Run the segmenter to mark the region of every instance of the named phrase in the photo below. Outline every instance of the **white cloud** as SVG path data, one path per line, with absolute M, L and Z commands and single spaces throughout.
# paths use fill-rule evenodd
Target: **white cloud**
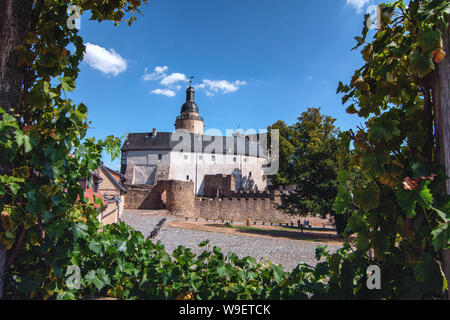
M 104 48 L 87 42 L 86 47 L 86 51 L 84 57 L 84 61 L 94 68 L 106 74 L 111 74 L 116 76 L 127 69 L 127 62 L 117 53 L 113 49 L 107 50 Z
M 166 66 L 158 66 L 156 67 L 155 67 L 154 71 L 158 74 L 162 74 L 166 72 L 168 69 L 168 67 Z
M 183 87 L 179 82 L 187 82 L 188 78 L 185 74 L 176 72 L 169 74 L 167 72 L 169 68 L 166 66 L 156 66 L 153 71 L 154 72 L 149 73 L 148 68 L 146 68 L 143 76 L 143 80 L 148 81 L 159 81 L 163 88 L 158 88 L 151 91 L 152 94 L 163 95 L 169 97 L 174 97 Z M 237 91 L 241 86 L 246 85 L 245 81 L 237 80 L 233 82 L 229 82 L 225 80 L 214 80 L 204 79 L 201 83 L 193 85 L 195 89 L 204 91 L 207 96 L 213 96 L 219 93 L 225 94 Z
M 166 76 L 166 74 L 165 74 L 168 69 L 168 67 L 166 66 L 156 66 L 153 73 L 149 74 L 147 68 L 145 68 L 145 72 L 143 76 L 143 80 L 147 81 L 154 80 L 158 80 Z
M 246 83 L 247 82 L 238 80 L 233 82 L 229 82 L 225 80 L 213 80 L 205 79 L 202 83 L 196 86 L 196 88 L 201 89 L 205 89 L 205 92 L 207 96 L 212 96 L 219 93 L 230 93 L 239 90 L 240 86 L 246 85 Z
M 167 86 L 169 86 L 177 82 L 182 81 L 186 82 L 187 80 L 187 79 L 186 75 L 179 73 L 172 73 L 171 75 L 167 76 L 166 76 L 161 80 L 161 84 Z
M 358 12 L 356 13 L 361 13 L 363 8 L 366 4 L 370 3 L 371 0 L 346 0 L 346 4 L 349 5 L 350 5 Z
M 181 81 L 186 82 L 187 78 L 185 74 L 179 73 L 172 73 L 168 76 L 167 72 L 169 68 L 166 66 L 156 66 L 151 74 L 148 72 L 148 68 L 146 68 L 143 77 L 143 81 L 157 81 L 161 80 L 160 84 L 166 88 L 160 88 L 152 90 L 151 93 L 159 95 L 163 95 L 169 97 L 174 97 L 179 90 L 183 87 L 176 83 Z
M 158 95 L 163 95 L 169 97 L 174 97 L 176 93 L 172 90 L 168 89 L 156 89 L 151 91 L 151 93 Z
M 207 86 L 206 85 L 205 83 L 201 83 L 201 84 L 194 85 L 193 87 L 196 89 L 203 89 Z

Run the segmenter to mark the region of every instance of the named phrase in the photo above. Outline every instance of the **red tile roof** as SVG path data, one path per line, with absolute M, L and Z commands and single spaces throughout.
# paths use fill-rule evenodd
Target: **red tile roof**
M 100 192 L 93 192 L 95 191 L 91 188 L 87 188 L 85 192 L 84 193 L 84 197 L 89 199 L 89 200 L 96 208 L 100 208 L 100 205 L 94 203 L 94 195 L 95 197 L 95 198 L 99 198 L 102 199 L 102 202 L 105 207 L 107 204 L 107 203 L 103 196 Z

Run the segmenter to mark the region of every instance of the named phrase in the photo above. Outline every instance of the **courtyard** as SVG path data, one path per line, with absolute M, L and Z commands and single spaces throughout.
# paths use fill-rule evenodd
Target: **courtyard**
M 306 231 L 302 236 L 300 231 L 293 228 L 272 226 L 257 226 L 247 227 L 236 222 L 230 227 L 217 221 L 196 221 L 191 218 L 189 222 L 183 217 L 171 215 L 162 210 L 151 211 L 145 210 L 125 210 L 120 219 L 142 233 L 147 238 L 160 220 L 166 218 L 167 220 L 154 240 L 162 242 L 169 253 L 181 245 L 192 249 L 195 254 L 201 253 L 205 248 L 199 248 L 198 244 L 208 239 L 210 248 L 217 246 L 221 248 L 225 254 L 233 252 L 240 257 L 251 256 L 257 259 L 264 259 L 283 266 L 286 271 L 290 271 L 302 262 L 312 265 L 316 265 L 315 250 L 318 245 L 326 245 L 330 251 L 334 251 L 342 246 L 342 241 L 329 236 L 332 232 L 327 232 L 319 239 Z

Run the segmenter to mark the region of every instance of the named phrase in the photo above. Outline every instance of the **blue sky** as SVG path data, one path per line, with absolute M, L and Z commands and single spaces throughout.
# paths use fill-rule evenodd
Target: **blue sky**
M 225 133 L 225 129 L 264 129 L 279 119 L 291 124 L 309 107 L 321 107 L 324 114 L 337 118 L 336 124 L 342 129 L 353 128 L 364 121 L 357 117 L 346 114 L 336 90 L 339 81 L 348 82 L 354 71 L 363 64 L 359 51 L 350 51 L 355 44 L 354 36 L 360 36 L 364 14 L 369 6 L 380 2 L 373 0 L 218 0 L 154 0 L 142 9 L 143 14 L 130 28 L 126 23 L 117 27 L 109 22 L 90 22 L 88 12 L 82 16 L 80 33 L 88 47 L 72 99 L 77 103 L 84 102 L 89 108 L 88 117 L 93 127 L 87 134 L 100 139 L 112 134 L 120 137 L 129 132 L 150 132 L 154 127 L 161 131 L 173 131 L 175 118 L 184 102 L 188 78 L 193 75 L 196 88 L 196 101 L 206 124 L 206 129 L 216 128 Z M 119 169 L 120 159 L 112 162 L 107 155 L 103 161 L 114 169 Z

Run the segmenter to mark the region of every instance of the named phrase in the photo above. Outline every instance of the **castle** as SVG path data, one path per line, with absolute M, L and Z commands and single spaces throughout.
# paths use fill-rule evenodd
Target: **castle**
M 186 91 L 186 102 L 182 105 L 180 115 L 176 118 L 175 127 L 175 132 L 159 132 L 155 129 L 150 133 L 133 133 L 129 134 L 122 148 L 121 171 L 130 185 L 156 185 L 159 181 L 172 180 L 193 182 L 195 195 L 201 196 L 210 194 L 208 180 L 210 176 L 219 175 L 233 176 L 234 183 L 233 190 L 255 191 L 267 189 L 267 179 L 262 170 L 268 159 L 267 148 L 264 144 L 266 140 L 266 134 L 222 136 L 204 135 L 204 120 L 199 114 L 199 109 L 194 100 L 194 88 L 190 85 Z
M 182 105 L 180 115 L 175 119 L 175 132 L 159 132 L 155 129 L 148 133 L 130 133 L 122 146 L 121 173 L 125 178 L 127 192 L 125 196 L 125 209 L 143 209 L 152 210 L 165 209 L 172 213 L 188 217 L 212 219 L 256 220 L 265 221 L 293 221 L 298 218 L 284 214 L 276 206 L 281 203 L 281 193 L 291 191 L 272 188 L 264 170 L 271 162 L 267 146 L 267 134 L 252 134 L 248 135 L 234 134 L 230 136 L 213 136 L 204 134 L 205 123 L 194 100 L 194 88 L 190 85 L 186 91 L 186 102 Z

